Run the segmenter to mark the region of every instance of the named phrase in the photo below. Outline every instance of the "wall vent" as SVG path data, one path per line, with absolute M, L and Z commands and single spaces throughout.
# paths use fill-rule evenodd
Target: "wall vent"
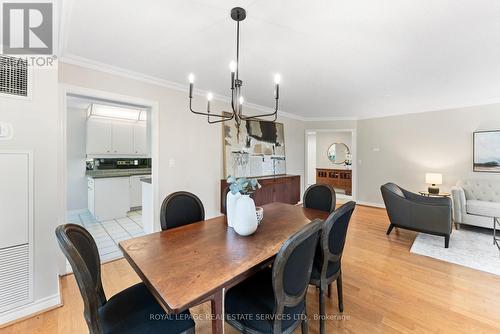
M 27 244 L 0 249 L 0 312 L 31 302 L 31 285 L 30 268 L 29 245 Z
M 29 91 L 28 93 L 29 84 L 28 82 L 29 78 L 28 63 L 27 59 L 2 55 L 0 55 L 0 93 L 5 94 L 23 97 L 29 97 Z

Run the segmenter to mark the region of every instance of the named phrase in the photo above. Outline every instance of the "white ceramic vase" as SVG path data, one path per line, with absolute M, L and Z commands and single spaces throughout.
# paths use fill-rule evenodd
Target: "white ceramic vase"
M 255 203 L 252 198 L 248 195 L 241 195 L 241 197 L 237 199 L 233 219 L 233 227 L 236 233 L 242 236 L 248 236 L 254 233 L 258 226 Z
M 238 192 L 237 194 L 233 194 L 230 190 L 227 194 L 226 199 L 226 210 L 227 222 L 229 227 L 233 227 L 233 223 L 235 210 L 236 202 L 242 195 Z

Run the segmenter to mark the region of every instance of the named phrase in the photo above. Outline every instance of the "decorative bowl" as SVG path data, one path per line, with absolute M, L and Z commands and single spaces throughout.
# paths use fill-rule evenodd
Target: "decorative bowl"
M 260 224 L 262 220 L 264 215 L 264 211 L 262 207 L 256 207 L 256 212 L 258 224 Z

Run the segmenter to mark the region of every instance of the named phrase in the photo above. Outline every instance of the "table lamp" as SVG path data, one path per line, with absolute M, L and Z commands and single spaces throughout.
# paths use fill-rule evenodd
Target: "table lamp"
M 431 194 L 439 194 L 439 187 L 435 186 L 442 184 L 442 174 L 436 173 L 426 173 L 425 175 L 425 179 L 427 184 L 431 184 L 432 185 L 428 187 L 428 192 Z

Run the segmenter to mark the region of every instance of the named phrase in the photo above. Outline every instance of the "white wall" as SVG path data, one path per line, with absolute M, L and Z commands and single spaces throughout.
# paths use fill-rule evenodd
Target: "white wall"
M 56 68 L 33 68 L 33 95 L 31 100 L 14 99 L 0 96 L 0 121 L 13 124 L 14 134 L 12 140 L 0 140 L 0 150 L 33 150 L 34 171 L 34 305 L 29 309 L 33 312 L 37 310 L 37 305 L 43 308 L 59 302 L 59 295 L 56 256 L 58 252 L 54 231 L 58 223 L 58 188 L 60 171 L 57 164 L 59 125 L 57 72 Z M 0 323 L 11 320 L 11 317 L 27 316 L 24 309 L 0 315 Z M 0 221 L 1 225 L 7 223 Z
M 316 164 L 317 168 L 345 168 L 345 165 L 337 165 L 332 163 L 328 158 L 327 153 L 330 146 L 334 143 L 342 143 L 346 144 L 351 152 L 353 151 L 352 144 L 352 132 L 327 132 L 321 131 L 316 133 Z
M 307 176 L 307 185 L 311 185 L 316 183 L 316 132 L 306 133 L 307 149 L 307 160 L 306 162 L 307 166 L 306 170 Z
M 86 162 L 86 110 L 82 109 L 68 108 L 67 119 L 67 192 L 67 208 L 69 211 L 86 209 L 88 197 L 87 193 Z
M 500 129 L 500 104 L 490 105 L 438 111 L 407 115 L 372 119 L 358 121 L 358 194 L 357 199 L 360 201 L 381 204 L 383 203 L 380 193 L 380 186 L 389 181 L 394 182 L 412 191 L 426 190 L 427 186 L 424 181 L 425 172 L 437 172 L 443 174 L 443 181 L 442 190 L 449 191 L 450 187 L 455 184 L 458 179 L 469 178 L 483 178 L 494 179 L 500 182 L 500 174 L 472 172 L 472 133 L 477 130 L 494 129 Z
M 204 117 L 191 114 L 188 108 L 188 92 L 148 83 L 103 72 L 67 64 L 61 64 L 59 74 L 59 82 L 66 84 L 105 91 L 159 102 L 160 141 L 160 155 L 159 160 L 160 176 L 160 199 L 172 192 L 182 190 L 190 191 L 198 195 L 204 204 L 207 217 L 219 215 L 220 199 L 220 180 L 223 175 L 222 164 L 222 130 L 221 125 L 209 125 Z M 302 184 L 304 176 L 304 129 L 303 122 L 298 120 L 280 117 L 279 121 L 284 123 L 287 161 L 287 173 L 300 175 Z M 206 107 L 206 100 L 202 97 L 196 97 L 194 101 L 194 108 L 202 110 Z M 213 100 L 212 110 L 223 110 L 228 104 Z M 173 167 L 169 162 L 172 158 L 175 163 Z

